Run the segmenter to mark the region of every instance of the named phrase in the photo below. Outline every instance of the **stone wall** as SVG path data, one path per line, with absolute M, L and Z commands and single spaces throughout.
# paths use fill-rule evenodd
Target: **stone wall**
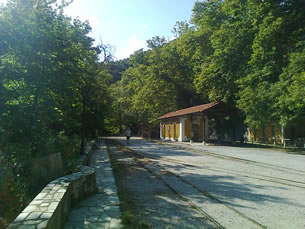
M 94 141 L 91 141 L 86 147 L 86 153 L 80 158 L 79 165 L 80 171 L 54 180 L 56 177 L 62 176 L 63 170 L 61 154 L 60 153 L 51 155 L 46 158 L 38 159 L 30 166 L 32 171 L 34 172 L 35 179 L 43 181 L 45 179 L 53 180 L 53 181 L 46 185 L 45 187 L 32 201 L 17 217 L 8 227 L 8 229 L 30 229 L 51 228 L 49 229 L 62 228 L 70 211 L 71 207 L 76 205 L 97 191 L 96 180 L 96 174 L 95 169 L 84 165 L 88 165 L 94 152 L 96 145 Z
M 97 149 L 97 145 L 95 141 L 93 141 L 89 142 L 86 146 L 85 153 L 85 155 L 82 155 L 80 158 L 79 164 L 82 165 L 88 166 L 90 162 L 95 149 Z
M 35 229 L 46 228 L 61 228 L 64 223 L 72 205 L 75 205 L 90 195 L 96 192 L 96 175 L 94 169 L 86 166 L 81 166 L 79 172 L 59 178 L 49 183 L 19 215 L 14 221 L 13 223 L 8 226 L 8 229 L 23 228 L 31 228 Z

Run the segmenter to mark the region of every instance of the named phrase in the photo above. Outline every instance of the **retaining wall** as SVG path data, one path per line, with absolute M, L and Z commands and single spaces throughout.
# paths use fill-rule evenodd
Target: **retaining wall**
M 70 175 L 59 178 L 49 183 L 18 216 L 13 223 L 8 226 L 8 229 L 18 228 L 31 228 L 35 229 L 48 228 L 54 229 L 55 228 L 62 228 L 62 225 L 65 223 L 66 217 L 70 210 L 71 206 L 76 204 L 90 195 L 96 192 L 96 177 L 94 169 L 86 166 L 80 166 L 80 172 L 74 173 Z
M 88 146 L 86 155 L 81 157 L 80 166 L 80 171 L 66 176 L 61 177 L 49 183 L 16 218 L 8 227 L 8 229 L 40 229 L 44 228 L 49 229 L 53 229 L 62 228 L 70 211 L 72 205 L 76 205 L 84 199 L 97 192 L 96 181 L 96 173 L 94 169 L 83 165 L 88 165 L 96 146 L 93 142 Z

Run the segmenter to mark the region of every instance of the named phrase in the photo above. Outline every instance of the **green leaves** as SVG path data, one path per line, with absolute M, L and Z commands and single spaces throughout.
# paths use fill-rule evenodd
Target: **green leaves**
M 238 107 L 244 114 L 246 118 L 246 123 L 252 126 L 259 126 L 271 120 L 281 120 L 282 125 L 287 123 L 305 112 L 304 104 L 304 42 L 305 14 L 304 1 L 300 0 L 292 1 L 223 0 L 197 1 L 193 9 L 193 16 L 190 24 L 178 21 L 173 30 L 177 39 L 169 42 L 161 37 L 154 37 L 148 41 L 150 50 L 146 51 L 140 50 L 130 57 L 128 69 L 122 73 L 122 79 L 112 87 L 115 91 L 113 100 L 117 102 L 115 106 L 120 112 L 120 118 L 122 125 L 129 125 L 127 119 L 134 124 L 144 122 L 150 125 L 157 125 L 156 118 L 161 114 L 181 108 L 213 101 L 224 101 L 232 107 Z
M 20 196 L 20 191 L 26 192 L 26 187 L 21 190 L 17 187 L 24 185 L 27 180 L 21 172 L 25 165 L 22 161 L 48 154 L 61 152 L 64 158 L 74 159 L 70 155 L 77 155 L 80 147 L 80 138 L 93 138 L 97 131 L 102 132 L 108 94 L 105 77 L 107 73 L 98 58 L 99 48 L 93 46 L 93 39 L 88 36 L 91 29 L 89 23 L 76 20 L 72 21 L 63 14 L 63 7 L 69 3 L 64 1 L 57 6 L 55 0 L 30 1 L 10 0 L 7 5 L 0 7 L 0 151 L 5 155 L 7 173 L 16 178 L 16 184 L 17 195 Z M 17 171 L 21 178 L 16 177 Z M 17 170 L 15 164 L 19 166 Z M 23 199 L 26 195 L 21 195 Z
M 246 76 L 239 81 L 240 87 L 238 105 L 245 113 L 247 117 L 247 122 L 252 125 L 258 125 L 270 120 L 281 120 L 282 124 L 286 125 L 288 121 L 293 119 L 300 115 L 302 109 L 304 113 L 304 107 L 299 110 L 298 105 L 287 98 L 295 98 L 296 93 L 302 97 L 302 89 L 292 85 L 291 77 L 298 82 L 301 78 L 301 75 L 297 75 L 293 70 L 294 60 L 297 56 L 289 53 L 294 53 L 297 43 L 302 40 L 304 35 L 300 36 L 304 26 L 304 20 L 299 17 L 301 15 L 305 16 L 305 9 L 299 7 L 299 1 L 287 2 L 278 1 L 266 4 L 260 4 L 258 11 L 264 13 L 261 15 L 256 14 L 255 27 L 257 30 L 252 46 L 252 53 L 247 68 Z M 256 100 L 256 105 L 250 102 Z

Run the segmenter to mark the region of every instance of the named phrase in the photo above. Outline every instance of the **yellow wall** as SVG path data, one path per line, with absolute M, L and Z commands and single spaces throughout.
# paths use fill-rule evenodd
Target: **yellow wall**
M 161 134 L 163 138 L 171 138 L 178 139 L 180 136 L 180 120 L 178 119 L 168 119 L 170 120 L 162 121 L 161 124 Z M 175 123 L 177 124 L 174 124 Z
M 257 128 L 256 130 L 257 136 L 256 134 L 256 139 L 254 139 L 254 128 L 250 128 L 250 141 L 260 142 L 265 141 L 267 140 L 269 143 L 273 143 L 273 135 L 272 124 L 275 124 L 275 133 L 276 143 L 281 143 L 281 139 L 282 135 L 281 130 L 281 126 L 277 120 L 266 125 L 266 137 L 264 140 L 263 132 L 264 128 Z M 305 118 L 297 118 L 296 120 L 292 122 L 286 127 L 285 126 L 285 131 L 284 138 L 287 139 L 291 139 L 292 137 L 292 129 L 294 125 L 295 134 L 295 138 L 301 137 L 305 138 Z
M 254 141 L 254 129 L 253 128 L 249 128 L 250 136 L 249 137 L 249 141 L 252 141 L 250 142 Z
M 161 136 L 164 138 L 173 138 L 178 139 L 180 136 L 180 119 L 176 118 L 177 119 L 171 119 L 165 120 L 161 122 Z M 190 139 L 191 137 L 191 121 L 190 117 L 186 117 L 184 123 L 184 134 L 186 138 Z M 198 137 L 202 139 L 203 135 L 203 119 L 204 118 L 200 117 L 200 122 L 198 130 Z M 174 122 L 176 122 L 175 129 L 176 127 L 175 137 L 174 134 Z M 168 131 L 168 127 L 170 127 L 170 131 Z
M 191 137 L 191 132 L 190 123 L 191 125 L 190 117 L 187 117 L 185 120 L 185 135 L 189 140 Z

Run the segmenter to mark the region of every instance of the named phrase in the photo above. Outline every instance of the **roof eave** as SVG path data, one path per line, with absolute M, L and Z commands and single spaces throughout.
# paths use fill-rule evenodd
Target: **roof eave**
M 168 117 L 166 117 L 162 118 L 162 116 L 158 118 L 157 119 L 157 120 L 161 120 L 170 119 L 181 117 L 186 117 L 196 114 L 200 114 L 204 113 L 205 109 L 204 111 L 201 111 L 187 114 L 179 115 Z

